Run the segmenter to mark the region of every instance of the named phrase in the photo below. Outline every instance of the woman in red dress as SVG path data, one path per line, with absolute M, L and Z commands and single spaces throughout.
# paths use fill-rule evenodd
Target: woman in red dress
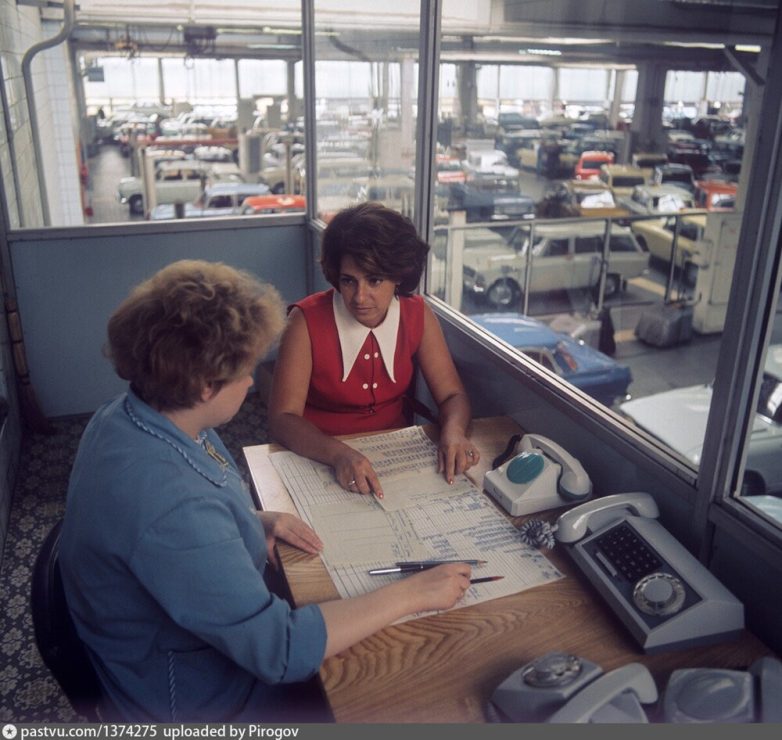
M 321 264 L 326 278 L 333 288 L 307 297 L 292 305 L 275 368 L 269 411 L 270 431 L 276 440 L 294 452 L 333 466 L 338 483 L 349 490 L 382 496 L 382 487 L 367 458 L 335 438 L 335 435 L 369 432 L 405 426 L 409 423 L 403 403 L 419 368 L 437 405 L 440 430 L 438 464 L 448 482 L 478 461 L 479 453 L 466 437 L 471 415 L 469 401 L 451 357 L 437 319 L 421 297 L 413 294 L 419 284 L 429 246 L 419 238 L 410 219 L 377 203 L 367 202 L 338 212 L 323 234 Z

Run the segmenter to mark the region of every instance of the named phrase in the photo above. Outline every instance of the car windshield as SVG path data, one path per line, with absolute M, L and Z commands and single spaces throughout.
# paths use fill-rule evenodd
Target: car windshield
M 643 177 L 631 176 L 615 176 L 613 179 L 613 187 L 633 187 L 638 185 L 642 185 L 645 181 Z

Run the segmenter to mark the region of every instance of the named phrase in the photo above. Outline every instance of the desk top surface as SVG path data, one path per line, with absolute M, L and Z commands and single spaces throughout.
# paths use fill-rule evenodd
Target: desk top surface
M 443 722 L 466 723 L 486 721 L 485 706 L 495 688 L 514 670 L 549 651 L 560 650 L 588 658 L 608 671 L 633 661 L 647 665 L 661 689 L 673 669 L 684 667 L 718 667 L 743 669 L 770 650 L 747 631 L 736 641 L 651 655 L 644 654 L 620 622 L 559 547 L 545 553 L 566 578 L 513 595 L 388 627 L 325 662 L 320 669 L 321 682 L 337 722 Z M 283 544 L 279 547 L 285 576 L 296 606 L 340 598 L 321 560 Z M 267 455 L 280 447 L 265 445 L 246 449 L 254 482 L 264 509 L 297 512 Z M 474 419 L 471 437 L 481 453 L 481 462 L 469 475 L 479 486 L 494 457 L 504 450 L 510 435 L 521 431 L 511 419 Z

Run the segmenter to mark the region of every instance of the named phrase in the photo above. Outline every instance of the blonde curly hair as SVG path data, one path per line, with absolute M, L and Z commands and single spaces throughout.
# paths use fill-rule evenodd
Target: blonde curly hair
M 251 371 L 278 337 L 284 322 L 283 303 L 276 289 L 248 273 L 223 264 L 197 260 L 183 260 L 171 264 L 134 288 L 109 319 L 106 354 L 111 360 L 118 375 L 129 382 L 134 392 L 150 405 L 160 410 L 191 408 L 200 400 L 203 388 L 209 384 L 216 391 L 225 384 Z

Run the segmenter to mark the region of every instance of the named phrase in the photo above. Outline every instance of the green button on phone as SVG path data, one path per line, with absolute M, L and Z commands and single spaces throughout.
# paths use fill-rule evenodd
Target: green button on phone
M 519 484 L 525 484 L 535 479 L 542 471 L 544 467 L 544 461 L 543 456 L 537 453 L 525 451 L 516 456 L 508 465 L 506 473 L 509 480 L 514 483 Z

